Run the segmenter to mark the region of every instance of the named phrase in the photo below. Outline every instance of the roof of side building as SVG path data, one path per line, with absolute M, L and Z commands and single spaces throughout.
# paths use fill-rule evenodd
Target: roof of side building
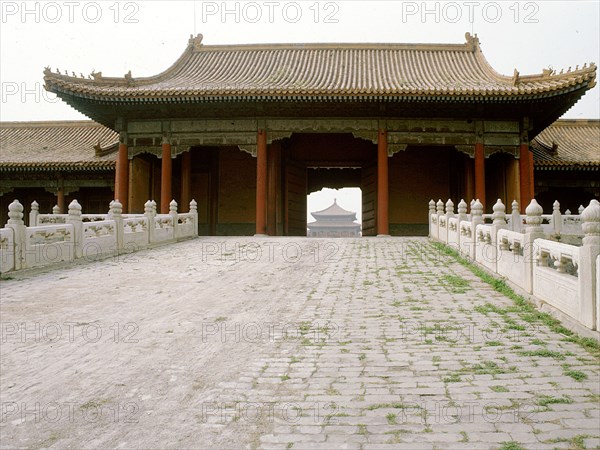
M 0 171 L 14 171 L 77 170 L 110 170 L 114 168 L 116 163 L 116 150 L 118 146 L 118 133 L 92 121 L 44 121 L 42 122 L 0 122 Z
M 600 120 L 576 120 L 562 119 L 555 122 L 544 130 L 530 142 L 534 155 L 534 163 L 536 168 L 549 170 L 554 169 L 577 169 L 598 170 L 600 166 Z

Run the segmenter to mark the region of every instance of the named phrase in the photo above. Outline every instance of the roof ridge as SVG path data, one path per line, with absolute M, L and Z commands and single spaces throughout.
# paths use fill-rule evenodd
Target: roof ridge
M 572 125 L 581 126 L 585 125 L 594 126 L 600 126 L 600 119 L 589 119 L 559 119 L 550 125 L 548 128 L 556 126 L 567 126 Z
M 91 120 L 52 120 L 50 121 L 0 121 L 0 128 L 16 128 L 25 127 L 30 128 L 34 127 L 37 128 L 53 126 L 58 126 L 79 127 L 83 126 L 98 127 L 107 128 L 107 127 L 95 121 Z
M 465 33 L 466 42 L 461 44 L 441 43 L 304 43 L 245 44 L 226 44 L 206 45 L 202 43 L 203 35 L 199 33 L 196 37 L 190 35 L 186 49 L 174 63 L 162 72 L 152 76 L 133 78 L 130 71 L 122 77 L 104 77 L 101 71 L 91 73 L 89 78 L 78 76 L 73 71 L 71 75 L 60 73 L 58 69 L 53 73 L 48 65 L 44 70 L 45 81 L 49 78 L 72 81 L 76 79 L 78 83 L 95 85 L 102 84 L 133 86 L 161 79 L 171 72 L 176 72 L 181 66 L 185 64 L 194 53 L 229 50 L 244 50 L 248 51 L 257 50 L 307 50 L 330 49 L 347 50 L 360 49 L 395 50 L 433 51 L 456 51 L 473 52 L 479 49 L 479 40 L 476 34 L 472 36 L 469 32 Z

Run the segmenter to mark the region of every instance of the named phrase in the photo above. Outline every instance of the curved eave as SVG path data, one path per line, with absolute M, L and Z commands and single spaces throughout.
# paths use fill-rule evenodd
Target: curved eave
M 187 95 L 183 94 L 145 97 L 139 96 L 127 97 L 105 96 L 80 92 L 49 86 L 48 89 L 60 97 L 78 98 L 103 104 L 121 105 L 126 104 L 154 104 L 177 103 L 209 103 L 266 101 L 283 102 L 361 102 L 464 102 L 495 103 L 516 102 L 555 97 L 570 93 L 584 88 L 588 89 L 592 87 L 589 81 L 585 81 L 578 84 L 555 90 L 532 93 L 489 93 L 485 92 L 472 94 L 466 93 L 457 94 L 440 92 L 427 92 L 388 94 L 348 94 L 302 93 L 290 95 L 281 95 L 266 93 L 261 93 L 246 95 Z
M 534 169 L 541 171 L 600 171 L 600 162 L 596 161 L 582 162 L 570 162 L 566 161 L 564 162 L 539 162 L 541 163 L 534 162 Z
M 98 164 L 82 163 L 10 163 L 0 163 L 0 172 L 54 172 L 59 171 L 82 172 L 105 172 L 115 170 L 116 162 L 112 162 Z

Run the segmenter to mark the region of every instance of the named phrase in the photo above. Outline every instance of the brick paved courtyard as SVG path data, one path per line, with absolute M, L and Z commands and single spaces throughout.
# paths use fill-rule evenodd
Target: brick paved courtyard
M 110 448 L 421 449 L 515 449 L 598 448 L 600 444 L 600 369 L 597 355 L 555 331 L 499 293 L 449 256 L 442 255 L 424 238 L 301 239 L 285 238 L 203 238 L 99 262 L 88 262 L 65 268 L 16 275 L 2 282 L 0 307 L 2 330 L 0 390 L 2 410 L 1 448 Z

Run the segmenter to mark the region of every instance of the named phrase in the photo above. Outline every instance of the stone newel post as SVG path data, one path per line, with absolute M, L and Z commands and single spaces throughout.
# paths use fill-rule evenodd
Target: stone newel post
M 580 252 L 579 279 L 580 315 L 579 321 L 591 329 L 598 329 L 600 325 L 600 306 L 598 303 L 600 300 L 597 296 L 597 291 L 596 266 L 598 255 L 600 255 L 600 203 L 594 199 L 590 203 L 581 213 L 582 223 L 582 228 L 585 235 Z
M 458 251 L 461 252 L 462 250 L 462 245 L 463 237 L 461 231 L 461 222 L 468 221 L 467 208 L 467 203 L 462 198 L 458 205 L 458 209 L 456 229 L 457 233 L 457 243 Z
M 57 205 L 55 205 L 52 209 L 52 214 L 57 215 L 61 213 L 60 207 Z
M 522 225 L 522 221 L 520 211 L 519 203 L 515 200 L 514 199 L 511 206 L 512 208 L 511 219 L 512 227 L 512 231 L 520 233 L 521 231 Z
M 527 268 L 525 279 L 525 289 L 529 294 L 533 293 L 533 265 L 536 264 L 533 256 L 535 252 L 535 239 L 542 238 L 544 237 L 543 231 L 541 226 L 543 209 L 537 202 L 535 199 L 532 199 L 526 210 L 526 220 L 525 235 L 523 241 L 523 255 L 524 261 L 529 261 Z
M 477 226 L 484 224 L 483 213 L 483 204 L 477 198 L 471 206 L 472 237 L 472 243 L 470 251 L 470 257 L 474 262 L 477 254 Z
M 476 234 L 476 229 L 477 225 L 484 224 L 483 213 L 483 204 L 477 198 L 473 204 L 472 203 L 471 209 L 473 232 L 473 236 L 477 235 Z
M 460 200 L 458 207 L 458 225 L 460 230 L 460 221 L 464 221 L 468 220 L 467 209 L 467 205 L 463 198 Z
M 437 209 L 437 215 L 438 217 L 444 214 L 444 204 L 441 199 L 439 199 L 436 205 Z
M 552 223 L 555 235 L 559 235 L 561 234 L 562 226 L 562 216 L 560 212 L 560 205 L 558 201 L 555 201 L 553 204 Z
M 506 228 L 506 221 L 505 206 L 499 198 L 493 207 L 493 224 L 497 229 L 502 228 Z
M 110 209 L 108 218 L 115 221 L 116 243 L 116 250 L 115 254 L 118 255 L 123 250 L 124 242 L 124 224 L 122 214 L 122 209 L 123 207 L 120 201 L 118 200 L 113 200 L 110 204 Z
M 155 226 L 154 222 L 155 210 L 155 205 L 152 201 L 148 200 L 144 205 L 144 214 L 147 219 L 148 229 L 148 243 L 154 243 Z
M 177 209 L 178 205 L 176 201 L 173 199 L 169 204 L 169 214 L 172 218 L 173 224 L 173 238 L 178 240 L 179 236 L 178 215 Z
M 436 215 L 436 204 L 435 202 L 432 198 L 429 203 L 428 223 L 429 227 L 429 237 L 432 237 L 432 225 L 431 218 L 435 213 Z
M 29 216 L 29 226 L 31 227 L 36 226 L 38 225 L 39 205 L 35 199 L 31 204 L 31 208 Z
M 193 219 L 194 227 L 195 232 L 194 230 L 195 235 L 198 235 L 198 221 L 197 202 L 193 198 L 190 202 L 189 206 L 189 210 L 192 215 Z
M 26 228 L 23 219 L 23 205 L 18 200 L 14 200 L 9 206 L 9 214 L 8 212 L 9 219 L 6 225 L 7 228 L 12 228 L 14 235 L 14 259 L 15 265 L 14 269 L 17 270 L 23 268 L 23 263 L 25 248 L 25 238 Z
M 536 199 L 532 199 L 530 204 L 526 207 L 526 224 L 527 224 L 525 232 L 528 234 L 544 234 L 541 226 L 542 220 L 543 208 L 539 205 Z
M 74 230 L 74 235 L 73 239 L 74 245 L 74 252 L 73 257 L 78 258 L 82 257 L 83 251 L 83 236 L 82 209 L 81 205 L 79 204 L 77 200 L 73 200 L 68 207 L 68 215 L 66 223 L 72 225 Z

